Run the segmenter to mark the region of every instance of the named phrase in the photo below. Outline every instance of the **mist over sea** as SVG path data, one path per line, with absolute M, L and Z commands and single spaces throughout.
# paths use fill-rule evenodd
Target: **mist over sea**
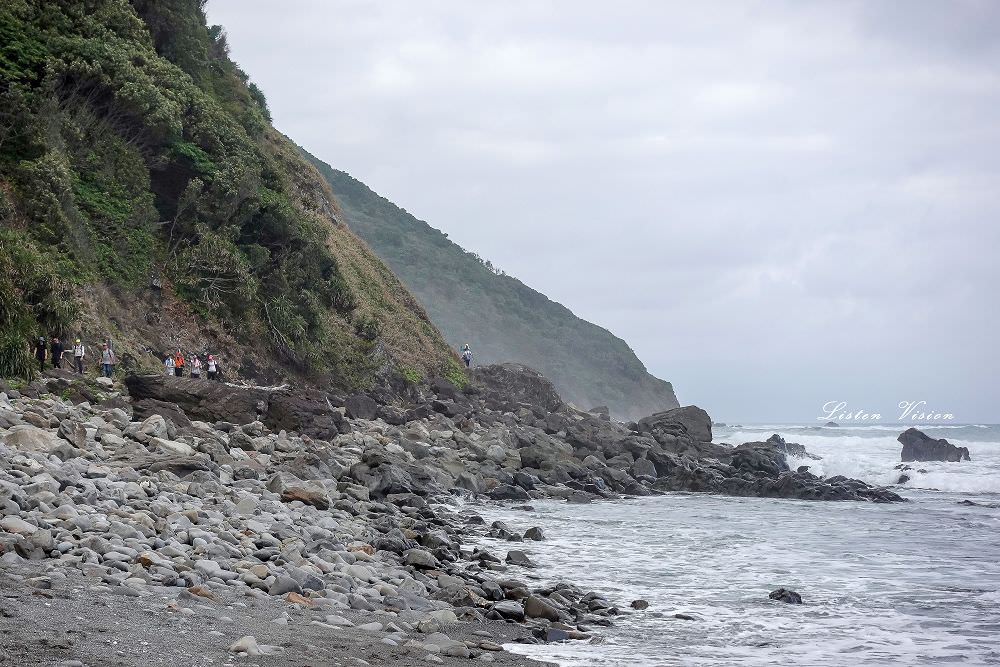
M 624 610 L 614 628 L 593 628 L 603 637 L 596 642 L 514 646 L 513 650 L 564 665 L 877 665 L 1000 664 L 1000 444 L 1000 425 L 917 426 L 927 434 L 969 448 L 972 461 L 957 463 L 911 462 L 910 480 L 895 489 L 910 502 L 893 504 L 742 498 L 686 493 L 583 505 L 537 500 L 531 513 L 503 506 L 489 509 L 487 520 L 504 520 L 517 530 L 540 525 L 549 539 L 542 542 L 488 544 L 497 552 L 522 547 L 540 567 L 513 575 L 545 582 L 570 581 L 603 593 Z M 875 484 L 894 484 L 900 476 L 898 435 L 907 425 L 873 425 L 837 427 L 771 424 L 715 428 L 715 442 L 737 443 L 764 439 L 776 432 L 822 459 L 789 459 L 790 466 L 809 465 L 816 475 L 847 475 Z M 799 606 L 769 601 L 767 593 L 781 586 L 798 591 L 806 602 Z M 651 604 L 647 611 L 633 612 L 627 605 L 640 597 Z M 677 613 L 693 616 L 696 620 L 675 619 Z

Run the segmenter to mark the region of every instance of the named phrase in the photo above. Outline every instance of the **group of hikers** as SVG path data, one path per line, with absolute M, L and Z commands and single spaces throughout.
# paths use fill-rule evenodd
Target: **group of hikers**
M 190 374 L 193 379 L 200 379 L 203 369 L 209 380 L 217 380 L 220 372 L 220 364 L 213 354 L 208 354 L 203 362 L 201 357 L 196 354 L 186 360 L 181 350 L 179 348 L 175 354 L 166 356 L 163 363 L 167 375 L 183 377 L 186 367 L 190 366 Z
M 68 349 L 58 337 L 53 336 L 48 343 L 43 336 L 39 336 L 34 346 L 34 355 L 39 365 L 39 371 L 44 373 L 46 362 L 51 363 L 52 368 L 60 369 L 66 353 L 70 352 L 72 356 L 72 368 L 79 374 L 83 374 L 87 348 L 78 337 Z M 220 364 L 213 354 L 207 354 L 204 362 L 198 354 L 192 355 L 189 359 L 185 359 L 182 350 L 178 349 L 176 353 L 166 355 L 163 364 L 167 375 L 182 377 L 185 373 L 185 368 L 189 367 L 191 378 L 200 379 L 204 370 L 209 380 L 217 380 L 220 372 Z M 109 378 L 113 376 L 114 368 L 118 362 L 117 356 L 109 342 L 103 342 L 101 346 L 100 354 L 101 364 L 101 375 Z M 471 368 L 473 357 L 470 345 L 464 344 L 461 351 L 461 357 L 467 368 Z
M 57 336 L 53 336 L 51 341 L 47 342 L 44 336 L 39 336 L 34 346 L 34 358 L 39 363 L 39 372 L 44 372 L 46 363 L 49 362 L 53 368 L 60 369 L 68 351 L 72 356 L 72 369 L 79 374 L 83 374 L 87 348 L 78 337 L 71 346 L 67 347 Z M 118 362 L 117 357 L 108 341 L 101 344 L 100 354 L 101 374 L 106 377 L 112 377 L 115 366 Z
M 61 369 L 65 360 L 71 363 L 70 369 L 81 375 L 84 374 L 85 361 L 88 357 L 88 349 L 79 337 L 72 344 L 67 346 L 57 335 L 47 341 L 44 336 L 39 336 L 33 346 L 33 355 L 38 364 L 39 372 L 45 372 L 47 362 L 54 369 Z M 203 370 L 211 381 L 218 379 L 221 371 L 219 362 L 213 354 L 207 354 L 204 361 L 197 353 L 186 359 L 179 348 L 175 354 L 168 354 L 164 360 L 164 366 L 168 375 L 180 377 L 184 375 L 185 368 L 189 366 L 191 378 L 197 379 L 201 377 Z M 110 340 L 100 344 L 100 374 L 105 377 L 113 377 L 115 367 L 119 362 Z

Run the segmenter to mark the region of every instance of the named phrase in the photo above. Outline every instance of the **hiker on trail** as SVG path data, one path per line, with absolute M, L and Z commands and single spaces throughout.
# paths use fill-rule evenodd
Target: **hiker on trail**
M 200 379 L 201 375 L 202 367 L 202 362 L 199 356 L 195 355 L 193 360 L 192 365 L 191 375 L 193 379 Z
M 166 375 L 170 376 L 174 376 L 175 372 L 174 363 L 174 357 L 169 354 L 165 357 L 164 364 L 166 371 Z
M 212 354 L 209 354 L 207 358 L 207 376 L 209 380 L 214 380 L 218 379 L 219 365 L 217 361 Z
M 85 347 L 79 338 L 77 338 L 73 347 L 74 365 L 77 373 L 83 375 L 83 362 L 85 355 Z
M 175 375 L 178 377 L 182 377 L 183 375 L 185 360 L 181 350 L 179 348 L 174 356 L 174 365 Z
M 467 368 L 471 367 L 472 360 L 473 358 L 473 354 L 469 345 L 465 344 L 462 350 L 461 357 L 465 364 Z
M 65 351 L 62 341 L 57 337 L 53 337 L 50 344 L 50 355 L 53 368 L 61 369 L 61 362 Z
M 108 344 L 102 344 L 101 363 L 102 374 L 104 377 L 111 378 L 113 374 L 114 367 L 117 363 L 117 358 L 115 354 Z
M 35 357 L 39 363 L 39 368 L 40 372 L 44 372 L 45 368 L 45 362 L 47 358 L 46 338 L 40 336 L 35 346 Z

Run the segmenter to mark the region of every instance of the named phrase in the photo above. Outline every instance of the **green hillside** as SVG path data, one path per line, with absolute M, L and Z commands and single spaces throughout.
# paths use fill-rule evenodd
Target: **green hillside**
M 604 404 L 620 417 L 637 418 L 678 405 L 671 384 L 650 375 L 626 343 L 606 330 L 574 315 L 571 311 L 510 276 L 499 274 L 486 262 L 449 240 L 446 235 L 417 219 L 350 176 L 307 154 L 328 182 L 344 208 L 349 226 L 385 261 L 416 296 L 452 346 L 469 343 L 476 354 L 476 363 L 515 361 L 532 366 L 551 379 L 565 399 L 585 409 Z
M 376 374 L 392 366 L 425 376 L 454 369 L 457 361 L 419 305 L 378 258 L 341 222 L 342 214 L 326 183 L 283 136 L 273 130 L 263 94 L 230 59 L 222 27 L 205 25 L 204 0 L 64 0 L 57 2 L 7 0 L 0 7 L 0 376 L 30 375 L 29 341 L 37 335 L 81 335 L 91 342 L 109 337 L 119 342 L 125 366 L 153 366 L 165 349 L 223 351 L 229 372 L 263 380 L 295 375 L 346 386 L 370 385 Z

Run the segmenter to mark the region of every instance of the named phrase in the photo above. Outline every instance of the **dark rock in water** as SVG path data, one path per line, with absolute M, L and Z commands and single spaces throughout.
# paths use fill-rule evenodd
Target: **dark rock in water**
M 532 527 L 527 530 L 524 534 L 524 539 L 536 541 L 541 541 L 545 539 L 544 534 L 542 529 L 538 527 Z
M 686 620 L 693 621 L 697 620 L 696 617 L 687 614 L 681 613 L 674 614 L 674 618 L 681 620 Z
M 784 453 L 774 448 L 768 443 L 743 443 L 733 450 L 730 465 L 734 468 L 747 471 L 762 473 L 772 477 L 776 477 L 789 470 Z
M 472 373 L 474 383 L 481 389 L 481 395 L 488 401 L 492 399 L 501 403 L 522 403 L 538 407 L 550 412 L 555 410 L 563 403 L 551 382 L 534 369 L 518 364 L 506 363 L 476 367 Z
M 642 419 L 638 422 L 638 432 L 643 433 L 653 433 L 658 430 L 669 430 L 670 426 L 682 426 L 682 431 L 696 442 L 712 442 L 712 422 L 707 412 L 696 406 L 684 406 L 649 416 Z
M 765 442 L 771 445 L 776 449 L 787 455 L 800 456 L 804 456 L 808 455 L 804 445 L 796 443 L 788 443 L 783 437 L 778 434 L 772 434 Z
M 501 521 L 495 521 L 490 525 L 490 529 L 488 533 L 489 536 L 498 539 L 505 539 L 509 541 L 523 541 L 520 535 L 514 533 L 506 523 Z
M 823 426 L 830 427 L 839 427 L 839 424 L 835 422 L 831 421 L 829 422 L 828 422 Z
M 801 465 L 803 466 L 799 466 L 796 470 L 796 472 L 800 473 L 804 473 L 809 471 L 810 467 L 811 466 L 805 465 Z
M 526 491 L 519 487 L 511 485 L 501 485 L 492 490 L 489 494 L 490 498 L 497 500 L 518 500 L 516 501 L 530 500 L 530 497 Z
M 797 592 L 783 588 L 779 588 L 769 594 L 769 599 L 776 600 L 790 604 L 802 604 L 802 598 Z
M 512 550 L 507 553 L 506 562 L 510 564 L 530 568 L 536 567 L 535 565 L 530 559 L 525 552 L 517 550 Z
M 649 607 L 649 603 L 645 600 L 641 599 L 638 599 L 631 602 L 630 606 L 634 609 L 639 610 L 644 610 Z
M 549 642 L 569 641 L 570 637 L 569 633 L 565 630 L 557 628 L 549 628 L 544 630 L 544 641 Z
M 912 461 L 928 461 L 959 462 L 963 460 L 971 460 L 967 448 L 954 446 L 944 439 L 934 439 L 915 428 L 909 428 L 896 438 L 903 446 L 901 453 L 901 460 L 905 462 Z
M 566 497 L 568 503 L 581 504 L 591 503 L 595 496 L 585 491 L 575 490 Z
M 908 475 L 902 474 L 904 475 L 900 475 L 896 483 L 900 485 L 907 483 L 911 479 Z
M 769 447 L 774 450 L 783 454 L 803 458 L 810 458 L 816 460 L 822 458 L 811 454 L 806 451 L 805 446 L 797 443 L 790 443 L 778 434 L 772 434 L 767 440 L 762 443 L 745 443 L 739 447 L 761 445 Z
M 348 416 L 358 419 L 373 420 L 378 415 L 378 403 L 370 397 L 362 394 L 357 394 L 347 398 L 345 402 L 345 406 Z
M 1000 509 L 1000 504 L 992 503 L 979 503 L 974 501 L 968 500 L 961 500 L 957 504 L 968 506 L 974 506 L 995 509 Z

